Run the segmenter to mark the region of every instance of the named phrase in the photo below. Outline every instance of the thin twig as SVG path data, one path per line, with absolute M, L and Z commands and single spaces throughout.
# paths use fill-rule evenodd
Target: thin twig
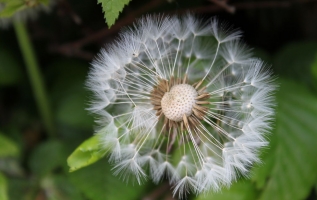
M 219 6 L 220 7 L 221 7 L 227 11 L 228 12 L 232 14 L 234 14 L 235 10 L 235 7 L 233 6 L 228 5 L 227 1 L 225 0 L 208 0 L 211 2 Z
M 40 67 L 39 67 L 35 52 L 32 45 L 27 29 L 24 23 L 19 21 L 14 21 L 14 27 L 16 35 L 20 48 L 26 67 L 28 73 L 32 88 L 35 99 L 47 133 L 52 138 L 56 137 L 55 129 L 51 110 L 47 93 L 44 85 L 44 81 L 40 71 Z
M 77 41 L 62 45 L 63 46 L 56 46 L 51 48 L 52 51 L 62 53 L 60 54 L 71 56 L 75 56 L 73 55 L 80 57 L 85 56 L 85 58 L 90 58 L 90 57 L 86 55 L 89 53 L 81 51 L 81 48 L 87 44 L 89 44 L 100 40 L 107 37 L 108 36 L 119 31 L 123 26 L 130 24 L 135 20 L 135 18 L 148 11 L 152 9 L 157 7 L 165 1 L 161 0 L 153 0 L 141 7 L 141 8 L 129 13 L 126 17 L 122 19 L 115 23 L 115 25 L 110 28 L 104 28 L 97 32 L 92 34 L 85 38 L 81 39 Z
M 148 3 L 137 10 L 130 13 L 125 17 L 118 21 L 111 29 L 105 28 L 82 39 L 69 43 L 59 46 L 51 46 L 51 50 L 67 56 L 73 56 L 83 58 L 89 60 L 94 56 L 91 53 L 83 51 L 82 47 L 88 44 L 96 42 L 101 40 L 112 34 L 117 32 L 124 26 L 131 24 L 135 18 L 148 11 L 152 9 L 157 7 L 167 1 L 161 0 L 153 0 Z M 293 5 L 298 4 L 317 2 L 317 0 L 308 0 L 286 1 L 271 1 L 253 2 L 233 3 L 229 6 L 227 3 L 227 0 L 210 0 L 218 5 L 212 5 L 193 8 L 187 9 L 189 8 L 177 10 L 177 14 L 182 14 L 191 11 L 195 13 L 214 13 L 223 11 L 224 9 L 228 12 L 233 13 L 233 9 L 236 10 L 261 9 L 266 8 L 287 8 Z M 175 10 L 170 12 L 165 12 L 168 14 L 175 13 Z

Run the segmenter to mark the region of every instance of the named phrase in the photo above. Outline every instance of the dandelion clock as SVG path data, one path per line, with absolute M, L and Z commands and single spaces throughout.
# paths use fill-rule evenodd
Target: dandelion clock
M 274 103 L 272 95 L 276 88 L 271 71 L 258 58 L 253 58 L 249 49 L 239 40 L 241 32 L 228 30 L 228 27 L 214 19 L 204 22 L 189 14 L 183 17 L 146 16 L 138 20 L 133 26 L 122 30 L 118 39 L 101 51 L 93 62 L 87 84 L 94 95 L 89 110 L 97 115 L 96 121 L 99 127 L 98 132 L 101 146 L 109 151 L 109 162 L 113 164 L 113 173 L 125 180 L 135 179 L 140 185 L 147 178 L 157 183 L 166 178 L 172 186 L 174 195 L 182 197 L 188 193 L 200 193 L 219 190 L 222 186 L 229 186 L 240 175 L 246 175 L 253 162 L 259 162 L 258 153 L 260 148 L 268 145 L 265 136 L 271 127 L 270 123 L 274 114 Z

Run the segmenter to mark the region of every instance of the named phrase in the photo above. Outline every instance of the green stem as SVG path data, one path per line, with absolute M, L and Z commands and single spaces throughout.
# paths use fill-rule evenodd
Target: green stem
M 14 26 L 16 34 L 24 60 L 32 87 L 33 91 L 38 107 L 40 113 L 45 125 L 46 130 L 50 137 L 55 137 L 55 133 L 54 129 L 53 120 L 45 89 L 42 77 L 40 73 L 37 61 L 27 30 L 23 22 L 15 21 Z

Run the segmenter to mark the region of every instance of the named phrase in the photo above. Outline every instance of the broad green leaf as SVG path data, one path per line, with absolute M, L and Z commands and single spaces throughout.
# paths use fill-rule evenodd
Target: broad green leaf
M 267 179 L 268 176 L 273 166 L 275 161 L 274 159 L 275 157 L 271 154 L 274 154 L 274 149 L 271 149 L 267 152 L 263 153 L 264 155 L 265 156 L 261 156 L 263 162 L 255 165 L 251 170 L 250 175 L 251 173 L 251 180 L 255 182 L 256 186 L 257 189 L 261 189 L 265 186 Z M 270 148 L 272 148 L 271 146 Z
M 131 1 L 129 0 L 97 0 L 99 1 L 97 2 L 102 4 L 102 7 L 107 24 L 109 28 L 114 24 L 120 13 L 123 10 L 124 6 L 129 5 L 127 4 Z
M 93 136 L 85 141 L 80 145 L 76 148 L 76 150 L 68 157 L 67 162 L 70 169 L 69 171 L 72 172 L 79 169 L 87 166 L 92 164 L 101 159 L 105 155 L 104 151 L 101 151 L 99 147 L 100 147 L 99 143 L 98 136 Z
M 111 167 L 108 163 L 107 159 L 103 159 L 98 162 L 85 168 L 79 170 L 69 174 L 71 180 L 75 186 L 81 190 L 88 199 L 95 200 L 125 200 L 142 199 L 142 194 L 144 195 L 149 183 L 145 183 L 141 186 L 137 184 L 128 184 L 120 179 L 118 176 L 113 176 L 111 171 Z
M 19 150 L 17 145 L 11 140 L 5 136 L 1 134 L 0 135 L 0 157 L 15 157 L 19 155 Z
M 269 161 L 270 170 L 264 170 L 265 172 L 257 181 L 261 183 L 264 177 L 268 179 L 267 183 L 262 189 L 263 191 L 260 197 L 261 200 L 286 200 L 290 199 L 295 200 L 305 199 L 314 185 L 317 179 L 317 161 L 316 157 L 317 153 L 317 134 L 316 130 L 317 118 L 317 98 L 299 84 L 288 81 L 282 81 L 281 87 L 277 97 L 278 104 L 277 117 L 277 123 L 275 133 L 276 146 L 263 162 Z
M 0 200 L 8 200 L 8 195 L 7 190 L 8 190 L 6 177 L 0 172 Z
M 256 188 L 260 190 L 265 186 L 267 179 L 268 176 L 271 171 L 275 161 L 274 153 L 275 151 L 277 140 L 277 136 L 275 133 L 275 129 L 272 134 L 269 135 L 269 146 L 268 148 L 264 148 L 261 150 L 260 159 L 264 162 L 258 163 L 256 163 L 252 168 L 250 172 L 250 177 L 251 181 L 255 182 L 256 186 Z M 276 127 L 276 124 L 273 124 L 274 127 Z
M 66 158 L 63 147 L 63 145 L 61 142 L 53 140 L 52 140 L 41 143 L 37 148 L 35 148 L 29 160 L 29 165 L 33 173 L 41 177 L 42 177 L 48 174 L 53 170 L 59 167 L 63 166 L 64 162 L 65 162 Z
M 11 0 L 10 2 L 6 3 L 4 9 L 3 8 L 0 12 L 0 18 L 7 18 L 12 17 L 15 13 L 24 9 L 26 8 L 28 7 L 26 7 L 24 2 L 20 0 Z
M 211 192 L 208 194 L 203 194 L 199 196 L 196 200 L 252 200 L 256 199 L 257 193 L 257 192 L 254 186 L 250 181 L 242 180 L 237 181 L 239 182 L 233 183 L 231 187 L 227 189 L 227 188 L 222 189 L 220 192 Z
M 16 84 L 18 83 L 20 79 L 22 74 L 21 70 L 22 68 L 17 60 L 13 55 L 14 55 L 14 53 L 9 51 L 3 47 L 1 47 L 0 50 L 0 85 L 4 85 L 4 86 Z

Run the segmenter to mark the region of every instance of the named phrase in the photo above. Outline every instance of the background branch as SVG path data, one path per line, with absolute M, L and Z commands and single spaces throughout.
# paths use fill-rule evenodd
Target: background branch
M 115 23 L 115 25 L 110 28 L 105 28 L 98 31 L 86 37 L 76 41 L 61 45 L 51 46 L 50 50 L 57 53 L 68 56 L 79 57 L 90 61 L 93 57 L 93 53 L 86 52 L 82 49 L 85 45 L 100 41 L 109 36 L 116 33 L 124 26 L 132 24 L 135 19 L 136 18 L 149 11 L 160 6 L 162 4 L 168 2 L 165 0 L 153 0 L 136 10 L 131 12 L 126 16 Z M 202 6 L 191 8 L 180 9 L 176 11 L 165 12 L 165 13 L 172 14 L 176 13 L 179 14 L 187 13 L 189 11 L 202 14 L 207 13 L 214 13 L 226 11 L 233 14 L 235 11 L 240 10 L 272 8 L 288 8 L 295 5 L 300 4 L 308 3 L 317 2 L 317 0 L 309 0 L 287 1 L 271 1 L 253 2 L 233 3 L 229 6 L 227 0 L 208 0 L 214 4 L 212 5 Z

